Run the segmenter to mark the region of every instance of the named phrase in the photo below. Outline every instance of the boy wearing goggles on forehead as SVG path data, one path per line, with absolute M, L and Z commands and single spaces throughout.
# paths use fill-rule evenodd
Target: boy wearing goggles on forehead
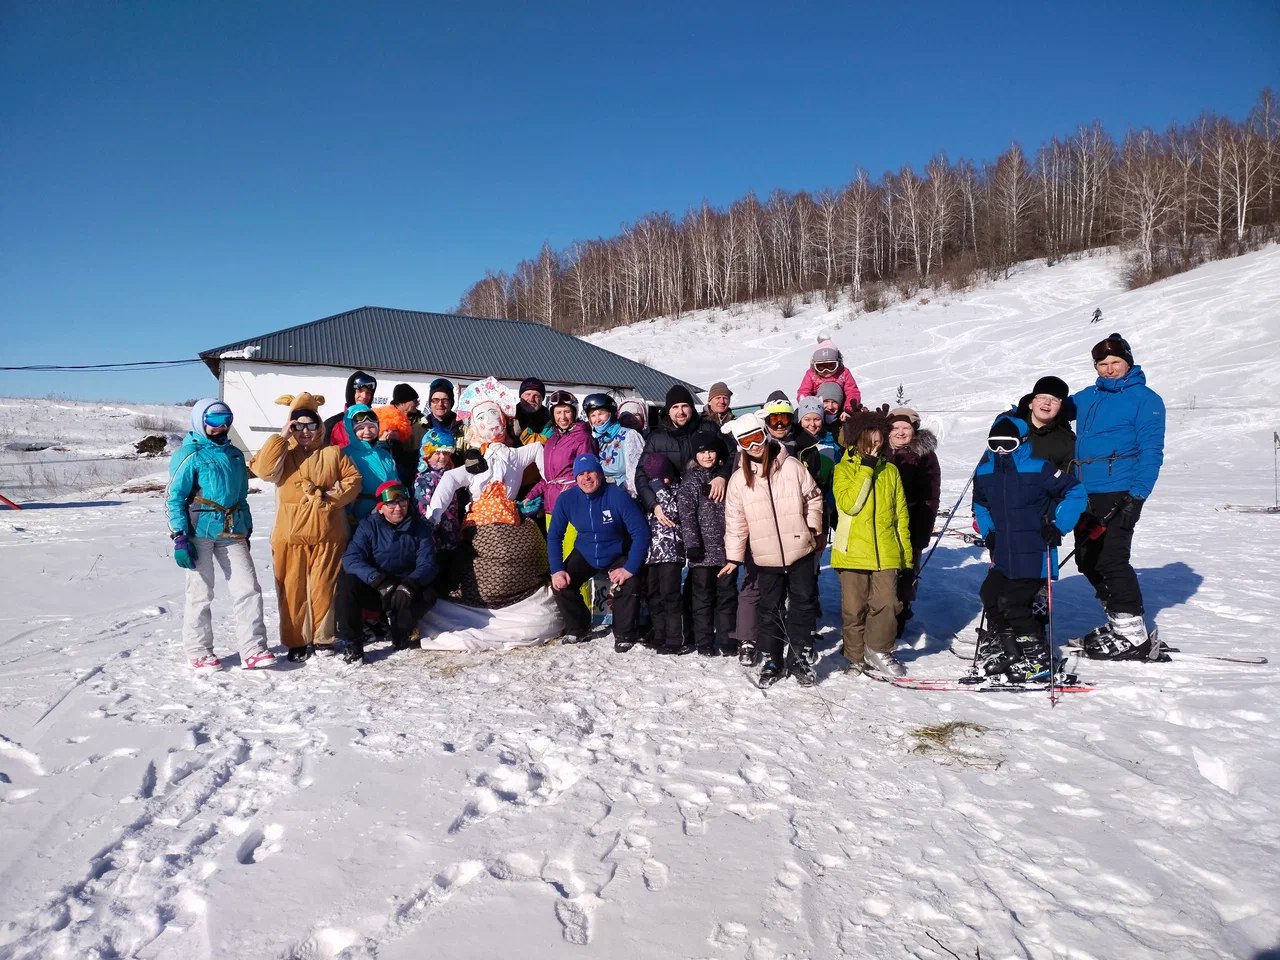
M 250 669 L 274 665 L 274 656 L 267 648 L 261 593 L 248 543 L 253 527 L 248 502 L 248 472 L 242 452 L 228 441 L 233 414 L 223 401 L 208 399 L 197 401 L 191 412 L 192 429 L 169 463 L 170 481 L 166 491 L 167 511 L 175 562 L 185 570 L 184 650 L 195 670 L 216 669 L 222 665 L 214 652 L 211 607 L 215 584 L 215 565 L 222 571 L 233 597 L 236 627 L 243 667 Z
M 980 646 L 978 656 L 986 675 L 1005 674 L 1011 682 L 1025 682 L 1047 677 L 1053 669 L 1053 653 L 1045 642 L 1044 628 L 1033 612 L 1034 598 L 1047 577 L 1058 577 L 1057 548 L 1064 534 L 1074 528 L 1086 504 L 1085 490 L 1074 477 L 1032 454 L 1026 441 L 1027 423 L 1004 414 L 994 422 L 988 437 L 988 450 L 976 468 L 972 504 L 978 528 L 990 551 L 991 568 L 979 594 L 990 619 L 991 638 Z
M 357 369 L 348 379 L 346 386 L 344 407 L 342 413 L 336 414 L 324 421 L 322 432 L 323 444 L 345 447 L 351 438 L 346 431 L 345 414 L 354 404 L 362 404 L 372 406 L 377 386 L 376 377 Z
M 393 645 L 396 650 L 409 648 L 413 630 L 437 597 L 431 586 L 436 577 L 437 567 L 432 529 L 413 507 L 408 491 L 398 480 L 390 480 L 377 487 L 375 512 L 364 518 L 357 528 L 342 558 L 343 570 L 339 578 L 337 596 L 339 630 L 344 640 L 344 660 L 349 663 L 364 663 L 364 609 L 381 611 L 389 618 Z
M 314 653 L 335 651 L 333 597 L 343 553 L 351 530 L 344 510 L 358 495 L 362 477 L 340 447 L 324 445 L 322 423 L 316 409 L 325 399 L 304 393 L 297 397 L 285 396 L 276 401 L 293 407 L 279 433 L 268 438 L 249 466 L 256 476 L 277 486 L 277 511 L 271 541 L 281 637 L 290 661 L 302 662 Z

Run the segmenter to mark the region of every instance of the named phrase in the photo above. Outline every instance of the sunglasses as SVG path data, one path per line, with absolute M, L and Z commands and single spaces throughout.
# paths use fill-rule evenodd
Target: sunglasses
M 766 424 L 770 427 L 790 427 L 794 421 L 793 414 L 783 414 L 772 414 L 766 417 Z
M 226 428 L 230 426 L 233 421 L 233 417 L 232 413 L 213 412 L 204 414 L 203 421 L 207 427 L 216 428 Z
M 829 362 L 823 362 L 813 364 L 814 371 L 820 375 L 829 376 L 835 373 L 839 367 L 839 363 Z
M 765 431 L 762 429 L 756 429 L 737 438 L 738 445 L 744 449 L 764 444 L 765 442 Z
M 296 423 L 292 425 L 291 432 L 295 433 L 308 432 L 316 432 L 320 430 L 320 425 L 315 423 L 305 422 L 307 423 Z
M 383 504 L 407 503 L 407 493 L 403 487 L 396 487 L 384 491 L 378 498 Z
M 1018 449 L 1021 443 L 1021 439 L 1017 437 L 990 437 L 987 442 L 988 448 L 994 452 L 1001 452 L 1010 453 Z

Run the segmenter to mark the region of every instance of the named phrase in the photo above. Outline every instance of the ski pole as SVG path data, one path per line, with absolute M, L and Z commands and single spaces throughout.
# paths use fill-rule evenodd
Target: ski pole
M 1053 547 L 1049 545 L 1046 550 L 1046 596 L 1048 621 L 1047 626 L 1047 633 L 1050 675 L 1049 680 L 1049 698 L 1052 709 L 1056 704 L 1058 699 L 1055 693 L 1055 683 L 1057 668 L 1053 626 L 1053 591 L 1052 587 L 1053 577 L 1052 559 Z
M 977 629 L 977 637 L 973 659 L 970 670 L 970 673 L 974 678 L 978 678 L 978 660 L 979 650 L 982 644 L 984 628 L 986 621 L 986 611 L 984 607 L 981 613 L 979 625 Z
M 1120 509 L 1121 504 L 1116 504 L 1102 519 L 1098 520 L 1096 525 L 1087 532 L 1085 539 L 1089 541 L 1097 540 L 1106 533 L 1108 525 Z M 1079 548 L 1077 544 L 1059 564 L 1059 569 L 1074 557 Z
M 976 468 L 968 479 L 959 497 L 946 517 L 942 530 L 938 532 L 936 539 L 921 563 L 920 569 L 917 574 L 917 579 L 922 575 L 926 566 L 952 521 L 976 475 Z

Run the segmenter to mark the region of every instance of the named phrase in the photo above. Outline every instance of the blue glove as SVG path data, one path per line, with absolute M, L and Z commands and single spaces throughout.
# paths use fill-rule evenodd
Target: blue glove
M 519 512 L 522 516 L 529 517 L 535 516 L 543 510 L 544 502 L 542 496 L 539 496 L 517 502 Z
M 173 538 L 174 559 L 178 566 L 185 569 L 195 569 L 196 551 L 194 546 L 185 534 L 180 534 Z

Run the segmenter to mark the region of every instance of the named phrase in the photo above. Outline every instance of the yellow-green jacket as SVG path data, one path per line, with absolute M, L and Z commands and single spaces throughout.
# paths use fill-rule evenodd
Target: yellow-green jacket
M 855 450 L 849 450 L 834 467 L 833 489 L 837 511 L 837 525 L 832 543 L 831 566 L 838 569 L 877 570 L 908 568 L 913 564 L 907 505 L 900 475 L 896 467 L 882 458 L 877 459 L 874 467 L 866 466 Z

